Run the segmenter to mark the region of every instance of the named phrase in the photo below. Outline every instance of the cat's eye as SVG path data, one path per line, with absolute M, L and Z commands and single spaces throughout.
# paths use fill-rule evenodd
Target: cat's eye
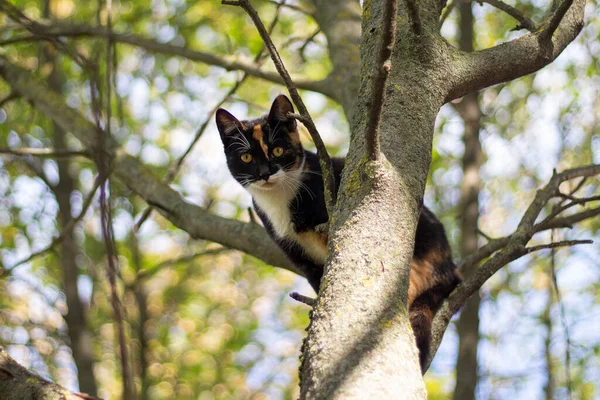
M 241 160 L 245 163 L 249 163 L 251 162 L 253 158 L 251 154 L 247 153 L 245 153 L 241 155 Z
M 283 155 L 284 151 L 285 150 L 281 147 L 277 147 L 273 149 L 272 153 L 275 157 L 279 157 Z

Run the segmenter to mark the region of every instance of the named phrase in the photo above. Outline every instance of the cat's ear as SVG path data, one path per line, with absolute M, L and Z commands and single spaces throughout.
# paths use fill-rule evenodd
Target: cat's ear
M 294 118 L 288 117 L 288 113 L 294 113 L 294 109 L 292 104 L 290 100 L 284 95 L 277 96 L 272 105 L 267 119 L 271 122 L 288 122 L 289 128 L 294 129 L 296 126 L 296 122 Z
M 242 125 L 240 121 L 227 111 L 221 108 L 216 111 L 216 123 L 222 139 L 225 139 L 226 137 L 230 137 L 236 133 L 240 132 L 242 129 Z

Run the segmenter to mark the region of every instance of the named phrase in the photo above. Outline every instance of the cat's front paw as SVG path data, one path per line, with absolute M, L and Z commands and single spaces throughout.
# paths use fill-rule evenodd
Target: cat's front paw
M 317 234 L 324 235 L 328 235 L 329 227 L 329 223 L 327 222 L 325 223 L 323 223 L 316 226 L 315 227 L 314 229 Z

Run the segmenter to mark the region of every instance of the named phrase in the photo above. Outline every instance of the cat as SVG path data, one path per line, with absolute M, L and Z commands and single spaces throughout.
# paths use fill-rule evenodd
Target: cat
M 328 217 L 324 196 L 324 189 L 318 155 L 302 148 L 296 121 L 287 115 L 295 111 L 287 96 L 280 95 L 274 101 L 268 114 L 257 119 L 240 121 L 223 108 L 216 111 L 216 122 L 224 147 L 228 167 L 234 178 L 252 195 L 254 208 L 270 236 L 296 265 L 300 265 L 313 289 L 318 293 L 324 264 L 328 256 L 327 239 L 327 227 Z M 414 253 L 411 266 L 409 290 L 409 315 L 419 352 L 422 371 L 428 358 L 432 319 L 441 303 L 461 280 L 460 274 L 452 260 L 450 247 L 443 226 L 431 211 L 423 205 L 416 231 Z M 335 187 L 339 186 L 345 158 L 332 158 Z

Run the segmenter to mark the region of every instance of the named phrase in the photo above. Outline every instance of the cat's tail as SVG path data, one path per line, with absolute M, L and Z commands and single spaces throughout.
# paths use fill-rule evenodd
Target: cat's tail
M 442 302 L 462 280 L 455 266 L 451 273 L 445 277 L 445 282 L 439 283 L 428 289 L 417 297 L 412 304 L 409 311 L 410 320 L 419 353 L 419 359 L 422 373 L 425 373 L 425 366 L 430 354 L 431 332 L 433 318 Z
M 429 346 L 431 341 L 431 329 L 434 313 L 432 308 L 429 303 L 430 302 L 428 292 L 425 292 L 414 301 L 410 309 L 410 321 L 416 341 L 417 348 L 419 352 L 419 360 L 422 373 L 424 373 L 424 366 L 430 354 Z

